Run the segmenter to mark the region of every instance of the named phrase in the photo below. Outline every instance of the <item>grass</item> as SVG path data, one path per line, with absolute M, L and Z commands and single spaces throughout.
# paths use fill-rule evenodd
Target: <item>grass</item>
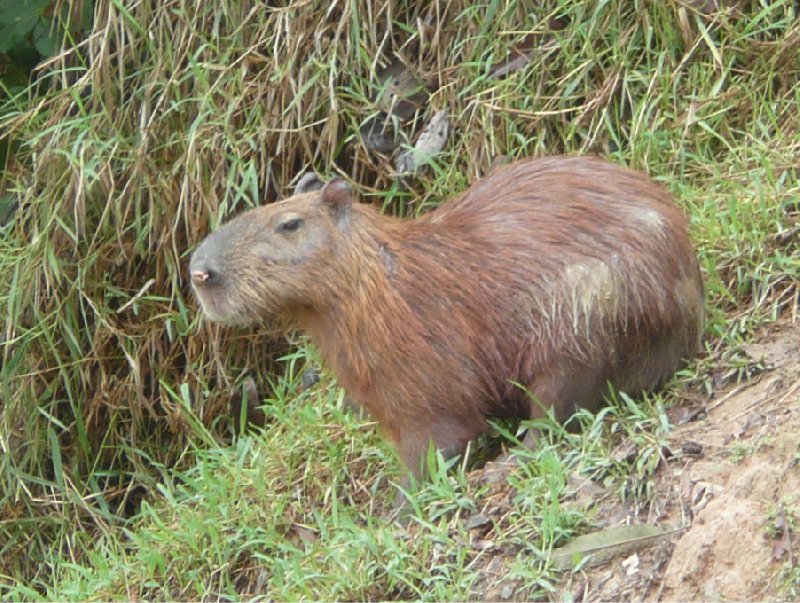
M 20 204 L 0 236 L 0 315 L 5 316 L 0 369 L 0 597 L 8 598 L 161 598 L 464 599 L 499 594 L 504 584 L 521 597 L 546 597 L 556 578 L 547 563 L 547 551 L 591 522 L 585 513 L 565 507 L 567 477 L 574 472 L 595 476 L 646 508 L 649 480 L 666 427 L 661 409 L 685 391 L 711 389 L 716 375 L 742 380 L 754 369 L 731 352 L 780 315 L 797 317 L 800 256 L 795 238 L 782 239 L 797 221 L 798 86 L 800 36 L 793 2 L 744 2 L 706 15 L 681 2 L 657 3 L 552 1 L 528 10 L 515 1 L 427 3 L 347 1 L 333 6 L 311 3 L 255 10 L 237 0 L 217 3 L 96 4 L 93 34 L 40 70 L 38 85 L 3 109 L 2 131 L 17 152 L 9 158 L 0 188 Z M 665 395 L 633 404 L 623 398 L 603 415 L 586 418 L 583 436 L 548 427 L 548 441 L 513 478 L 513 503 L 481 538 L 462 524 L 464 515 L 490 507 L 492 492 L 469 481 L 463 467 L 438 468 L 434 482 L 413 498 L 415 515 L 407 531 L 381 517 L 399 477 L 391 451 L 369 426 L 340 410 L 341 394 L 329 377 L 310 391 L 299 393 L 297 377 L 314 350 L 287 344 L 265 329 L 245 332 L 202 324 L 183 277 L 191 248 L 228 215 L 289 193 L 298 172 L 307 168 L 350 176 L 366 199 L 394 213 L 422 212 L 464 188 L 500 157 L 597 152 L 647 172 L 670 188 L 689 215 L 706 279 L 709 307 L 706 352 Z M 397 182 L 389 160 L 369 153 L 358 138 L 359 127 L 380 109 L 370 96 L 377 67 L 396 53 L 440 86 L 429 98 L 427 113 L 447 107 L 455 130 L 445 150 L 418 180 Z M 263 432 L 232 437 L 226 403 L 246 373 L 265 391 L 268 421 Z M 537 49 L 528 65 L 501 80 L 490 70 L 531 32 Z M 610 462 L 609 453 L 625 438 L 636 440 L 637 456 L 632 462 Z M 497 551 L 514 552 L 514 562 L 492 566 Z M 553 17 L 566 26 L 558 32 L 547 26 Z
M 89 534 L 72 534 L 84 549 L 82 563 L 74 564 L 55 550 L 47 561 L 55 566 L 54 586 L 36 584 L 46 599 L 181 599 L 254 597 L 284 600 L 406 598 L 433 600 L 470 599 L 486 579 L 483 571 L 493 554 L 464 524 L 463 517 L 482 510 L 488 488 L 468 481 L 462 467 L 447 469 L 440 457 L 432 459 L 434 480 L 411 499 L 414 514 L 407 529 L 383 517 L 394 493 L 389 486 L 397 476 L 390 450 L 373 431 L 351 414 L 337 409 L 339 390 L 331 386 L 296 400 L 296 387 L 283 381 L 275 388 L 286 396 L 264 401 L 270 420 L 263 432 L 244 434 L 227 447 L 190 446 L 194 463 L 184 471 L 155 464 L 165 478 L 142 503 L 139 513 L 124 524 L 90 539 Z M 587 523 L 585 512 L 562 505 L 570 473 L 577 472 L 621 485 L 639 471 L 609 459 L 616 433 L 640 431 L 643 416 L 659 413 L 626 403 L 609 407 L 601 416 L 584 415 L 585 435 L 572 434 L 547 419 L 536 424 L 544 434 L 541 448 L 528 454 L 530 461 L 513 478 L 513 512 L 492 518 L 491 546 L 498 550 L 520 550 L 521 557 L 502 577 L 503 583 L 519 584 L 519 593 L 534 597 L 549 589 L 552 578 L 547 568 L 547 552 Z M 663 431 L 655 427 L 638 435 L 652 445 Z M 6 598 L 27 594 L 18 584 L 5 591 Z M 194 443 L 203 442 L 207 434 L 199 433 Z

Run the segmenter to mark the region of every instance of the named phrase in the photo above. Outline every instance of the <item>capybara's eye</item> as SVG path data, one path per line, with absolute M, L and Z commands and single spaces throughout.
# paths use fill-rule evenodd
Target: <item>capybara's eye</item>
M 279 225 L 278 230 L 284 232 L 293 232 L 299 229 L 303 224 L 304 220 L 300 218 L 294 218 L 284 222 Z

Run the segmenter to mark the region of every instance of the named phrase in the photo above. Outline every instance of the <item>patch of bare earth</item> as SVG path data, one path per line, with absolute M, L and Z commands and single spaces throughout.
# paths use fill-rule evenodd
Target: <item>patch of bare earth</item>
M 800 325 L 784 322 L 773 326 L 758 343 L 746 347 L 745 353 L 768 368 L 752 380 L 717 392 L 700 406 L 671 408 L 670 417 L 675 426 L 671 435 L 669 460 L 662 463 L 655 478 L 655 493 L 647 509 L 624 504 L 592 483 L 587 494 L 594 499 L 598 530 L 632 524 L 647 524 L 664 528 L 665 534 L 630 548 L 609 547 L 605 557 L 582 570 L 565 576 L 553 598 L 581 600 L 773 600 L 781 598 L 779 572 L 788 565 L 796 564 L 800 548 L 800 540 L 792 531 L 791 510 L 800 507 Z M 501 586 L 497 589 L 489 588 L 484 594 L 487 598 L 516 599 L 512 585 Z

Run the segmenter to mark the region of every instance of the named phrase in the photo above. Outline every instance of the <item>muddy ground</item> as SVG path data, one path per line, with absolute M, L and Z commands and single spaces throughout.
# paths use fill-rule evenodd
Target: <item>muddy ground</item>
M 552 598 L 558 600 L 771 600 L 792 598 L 787 572 L 794 568 L 795 590 L 800 586 L 800 570 L 796 567 L 800 546 L 795 517 L 800 519 L 800 323 L 784 320 L 764 332 L 757 342 L 742 349 L 750 359 L 766 368 L 749 381 L 720 388 L 712 396 L 672 408 L 668 413 L 673 426 L 665 461 L 661 463 L 654 479 L 654 494 L 645 508 L 619 502 L 619 496 L 592 483 L 576 484 L 576 499 L 590 502 L 598 532 L 611 527 L 643 524 L 663 528 L 664 534 L 606 548 L 579 572 L 565 574 Z M 515 600 L 521 595 L 512 583 L 502 583 L 502 578 L 481 594 L 487 600 Z M 508 560 L 501 554 L 490 562 L 487 570 L 499 578 Z

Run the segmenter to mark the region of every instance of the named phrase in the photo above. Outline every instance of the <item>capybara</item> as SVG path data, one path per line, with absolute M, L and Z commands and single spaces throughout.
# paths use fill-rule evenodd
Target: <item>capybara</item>
M 596 410 L 610 386 L 632 393 L 650 390 L 669 377 L 697 350 L 703 330 L 703 287 L 697 260 L 687 233 L 687 221 L 665 190 L 644 175 L 594 157 L 552 157 L 514 162 L 485 177 L 455 199 L 413 220 L 384 215 L 372 205 L 355 202 L 351 188 L 339 178 L 321 188 L 243 213 L 206 238 L 191 257 L 190 279 L 208 319 L 239 325 L 273 319 L 306 332 L 353 401 L 368 410 L 394 442 L 407 466 L 418 475 L 430 441 L 447 457 L 460 453 L 487 425 L 487 418 L 535 418 L 551 407 L 559 420 L 566 420 L 578 406 Z

